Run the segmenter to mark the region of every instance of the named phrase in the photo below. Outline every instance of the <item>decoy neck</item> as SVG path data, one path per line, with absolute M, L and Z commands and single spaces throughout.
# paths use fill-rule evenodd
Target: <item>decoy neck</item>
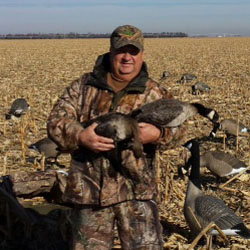
M 191 103 L 197 110 L 198 113 L 202 116 L 206 117 L 214 123 L 218 121 L 219 117 L 218 113 L 213 109 L 207 108 L 203 105 L 199 103 Z
M 200 154 L 199 143 L 195 140 L 193 139 L 182 145 L 191 151 L 191 156 L 189 160 L 189 162 L 191 165 L 191 170 L 190 174 L 189 179 L 197 188 L 201 189 L 200 172 Z
M 212 130 L 209 135 L 209 138 L 214 138 L 218 129 L 220 129 L 220 123 L 218 122 L 214 122 L 214 125 Z

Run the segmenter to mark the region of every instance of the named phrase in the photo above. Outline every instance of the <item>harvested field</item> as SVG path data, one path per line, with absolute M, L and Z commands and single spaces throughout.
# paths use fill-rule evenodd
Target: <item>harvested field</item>
M 36 171 L 43 167 L 38 163 L 30 163 L 27 158 L 39 156 L 27 148 L 28 145 L 46 136 L 46 121 L 49 113 L 57 98 L 71 81 L 91 70 L 98 55 L 106 52 L 109 48 L 109 39 L 87 39 L 85 40 L 0 40 L 0 171 L 0 175 L 5 175 L 18 170 Z M 171 39 L 146 39 L 145 43 L 146 55 L 145 59 L 148 65 L 150 76 L 159 82 L 163 71 L 167 70 L 171 75 L 160 83 L 178 98 L 184 101 L 195 101 L 216 109 L 221 118 L 234 118 L 250 127 L 250 38 L 175 38 Z M 182 212 L 188 179 L 180 179 L 177 172 L 178 166 L 183 165 L 188 154 L 181 146 L 176 148 L 167 150 L 161 147 L 158 155 L 160 200 L 160 213 L 164 229 L 165 249 L 186 249 L 191 245 L 188 241 L 188 229 Z M 244 173 L 237 179 L 226 185 L 225 189 L 217 188 L 215 194 L 216 180 L 206 169 L 203 174 L 207 192 L 223 199 L 238 215 L 242 217 L 246 225 L 250 228 L 250 176 Z M 231 153 L 249 165 L 250 161 L 250 137 L 239 137 L 238 148 L 225 146 L 223 143 L 207 142 L 201 145 L 201 152 L 210 149 L 224 150 Z M 208 136 L 212 128 L 212 124 L 200 116 L 196 117 L 186 123 L 187 133 L 185 139 Z M 13 100 L 22 96 L 27 99 L 31 107 L 31 111 L 20 119 L 5 120 L 5 115 L 8 111 Z M 191 73 L 196 75 L 199 81 L 203 81 L 211 87 L 211 91 L 195 96 L 191 94 L 191 85 L 195 82 L 180 84 L 175 82 L 185 73 Z M 217 241 L 218 249 L 250 249 L 250 241 L 244 240 L 237 237 L 230 237 L 228 244 L 224 246 L 220 236 Z M 70 160 L 68 155 L 59 156 L 59 162 L 67 168 Z M 223 133 L 219 132 L 217 136 L 223 139 Z

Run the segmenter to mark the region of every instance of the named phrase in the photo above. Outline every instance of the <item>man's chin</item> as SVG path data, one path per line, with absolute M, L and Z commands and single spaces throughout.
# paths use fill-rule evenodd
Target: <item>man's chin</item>
M 129 74 L 133 73 L 133 68 L 124 68 L 120 70 L 120 73 L 123 74 Z

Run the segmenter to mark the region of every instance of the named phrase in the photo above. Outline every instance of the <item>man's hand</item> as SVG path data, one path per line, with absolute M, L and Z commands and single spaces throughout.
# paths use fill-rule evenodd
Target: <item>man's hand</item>
M 89 149 L 95 152 L 99 152 L 108 151 L 114 148 L 115 148 L 114 142 L 113 139 L 105 137 L 100 136 L 95 133 L 95 129 L 98 125 L 97 123 L 93 123 L 80 133 L 79 138 L 79 144 L 84 146 Z
M 148 123 L 145 123 L 141 122 L 140 124 L 139 122 L 140 134 L 140 138 L 142 143 L 144 144 L 151 143 L 156 143 L 159 138 L 161 133 L 160 129 L 153 125 Z

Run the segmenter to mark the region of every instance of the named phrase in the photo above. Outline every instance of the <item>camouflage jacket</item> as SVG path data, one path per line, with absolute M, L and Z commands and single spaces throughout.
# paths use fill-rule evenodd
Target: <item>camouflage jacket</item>
M 109 87 L 106 81 L 106 77 L 109 63 L 109 53 L 98 57 L 93 72 L 84 74 L 80 79 L 74 81 L 66 89 L 53 108 L 47 122 L 48 135 L 60 146 L 62 150 L 70 151 L 72 156 L 71 166 L 65 192 L 63 196 L 65 202 L 69 202 L 77 204 L 93 204 L 105 206 L 132 199 L 145 200 L 154 198 L 156 193 L 155 168 L 155 155 L 156 145 L 148 144 L 144 146 L 144 152 L 142 157 L 136 159 L 132 151 L 128 149 L 121 152 L 122 158 L 120 166 L 113 166 L 110 162 L 103 154 L 91 152 L 87 149 L 78 145 L 78 137 L 80 132 L 84 129 L 80 123 L 85 122 L 96 117 L 107 113 L 113 111 L 124 113 L 128 113 L 146 103 L 151 102 L 164 96 L 167 98 L 174 98 L 165 89 L 148 77 L 146 64 L 144 63 L 140 74 L 124 89 L 116 93 Z M 166 128 L 158 142 L 162 144 L 168 144 L 182 135 L 183 131 L 179 128 L 174 130 Z

